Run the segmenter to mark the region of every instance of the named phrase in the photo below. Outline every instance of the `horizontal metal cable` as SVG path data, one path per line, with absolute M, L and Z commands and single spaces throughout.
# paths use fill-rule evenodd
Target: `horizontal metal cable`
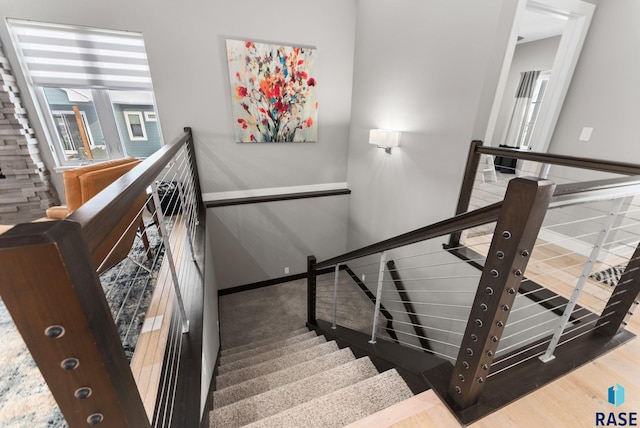
M 398 267 L 394 268 L 393 270 L 398 272 L 402 272 L 412 270 L 428 268 L 447 266 L 452 265 L 467 264 L 470 262 L 480 262 L 486 260 L 482 256 L 481 258 L 471 259 L 465 259 L 464 261 L 458 260 L 451 262 L 439 263 L 429 264 L 418 266 L 414 266 L 398 268 Z M 436 254 L 443 254 L 445 253 L 441 250 Z M 401 259 L 395 258 L 394 260 L 397 261 Z M 406 259 L 410 257 L 405 257 Z
M 435 306 L 448 307 L 452 307 L 466 309 L 471 309 L 471 306 L 456 305 L 442 304 L 427 302 L 418 302 L 412 301 L 411 303 L 415 305 L 426 305 Z M 384 300 L 384 302 L 395 303 L 404 303 L 403 301 L 389 300 Z
M 554 332 L 556 328 L 552 328 L 543 332 L 533 335 L 524 340 L 501 349 L 496 352 L 496 356 L 505 352 L 511 349 L 517 348 L 518 347 L 526 343 L 534 340 L 537 338 L 546 336 Z
M 546 224 L 543 227 L 543 229 L 549 229 L 582 223 L 589 222 L 587 221 L 603 220 L 607 218 L 611 213 L 605 213 L 604 215 L 600 215 L 593 217 L 583 218 L 575 219 L 577 220 L 568 221 L 561 223 L 555 223 L 550 225 Z
M 610 323 L 610 321 L 606 321 L 596 327 L 586 330 L 579 334 L 566 339 L 566 340 L 562 341 L 558 343 L 558 346 L 561 346 L 574 340 L 584 335 L 592 332 Z
M 437 319 L 465 323 L 465 325 L 468 321 L 468 319 L 459 319 L 443 317 L 425 314 L 410 312 L 390 309 L 386 309 L 391 313 L 394 313 L 412 315 Z
M 428 280 L 449 280 L 465 278 L 480 278 L 482 274 L 473 274 L 473 275 L 441 276 L 428 277 L 412 278 L 403 278 L 401 282 L 427 281 Z M 385 280 L 382 282 L 389 283 L 394 283 L 394 280 Z
M 429 342 L 436 343 L 454 348 L 458 349 L 462 346 L 442 341 L 427 337 L 421 336 L 416 334 L 410 333 L 400 330 L 395 330 L 396 334 L 401 334 L 407 336 L 414 337 L 420 339 L 420 338 L 428 340 Z M 395 319 L 394 322 L 395 324 Z
M 416 324 L 399 320 L 394 319 L 394 324 L 399 324 L 406 325 L 414 327 L 419 327 L 430 330 L 437 331 L 460 336 L 463 336 L 463 333 L 455 332 L 456 331 L 446 330 L 442 329 L 428 326 L 419 324 Z M 423 337 L 426 339 L 431 339 L 428 337 Z
M 521 319 L 516 321 L 509 322 L 508 325 L 512 326 L 517 324 L 534 318 L 542 315 L 546 315 L 549 312 L 556 311 L 563 307 L 565 307 L 569 304 L 567 302 L 549 309 L 545 311 L 536 313 L 530 316 Z
M 449 356 L 449 355 L 438 352 L 432 350 L 428 350 L 419 346 L 398 340 L 398 343 L 404 346 L 410 347 L 413 348 L 442 357 L 451 360 L 455 361 L 455 357 Z
M 426 289 L 418 290 L 387 290 L 383 289 L 382 292 L 385 293 L 428 293 L 439 294 L 443 293 L 448 294 L 456 293 L 463 294 L 474 294 L 478 291 L 476 289 L 472 290 L 461 291 L 443 290 L 430 290 Z M 389 282 L 388 280 L 383 282 Z
M 545 324 L 552 322 L 556 323 L 560 320 L 559 316 L 558 318 L 552 319 L 547 320 L 534 325 L 519 331 L 513 333 L 507 336 L 503 336 L 500 340 L 505 340 L 522 334 L 526 332 L 537 328 Z M 510 326 L 513 324 L 508 324 L 506 325 Z
M 498 374 L 504 371 L 512 368 L 515 367 L 520 364 L 530 360 L 544 354 L 547 351 L 545 350 L 538 352 L 527 357 L 512 364 L 501 369 L 488 374 L 486 377 L 489 378 Z M 548 343 L 552 340 L 550 340 L 545 343 Z M 525 352 L 527 351 L 522 351 Z M 503 361 L 505 360 L 500 360 Z
M 533 307 L 539 306 L 541 304 L 559 297 L 557 294 L 553 296 L 545 299 L 534 301 L 534 303 L 532 304 L 517 308 L 512 310 L 511 313 L 515 313 L 528 308 Z

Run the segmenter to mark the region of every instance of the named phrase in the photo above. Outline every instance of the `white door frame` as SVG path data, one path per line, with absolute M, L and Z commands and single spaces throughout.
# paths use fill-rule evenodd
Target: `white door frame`
M 595 5 L 581 0 L 519 0 L 497 87 L 491 111 L 485 136 L 485 144 L 491 144 L 496 130 L 497 120 L 517 42 L 519 24 L 526 9 L 562 18 L 567 20 L 553 64 L 549 85 L 545 94 L 531 139 L 531 147 L 533 151 L 543 152 L 547 151 L 574 71 L 595 9 Z

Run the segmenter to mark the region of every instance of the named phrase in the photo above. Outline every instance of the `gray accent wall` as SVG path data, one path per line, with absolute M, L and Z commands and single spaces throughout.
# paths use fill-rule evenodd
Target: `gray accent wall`
M 485 82 L 497 82 L 496 52 L 505 48 L 513 15 L 505 12 L 500 2 L 480 2 L 468 0 L 454 2 L 401 0 L 397 1 L 369 0 L 358 4 L 356 47 L 348 167 L 348 184 L 353 192 L 350 199 L 348 247 L 352 249 L 450 217 L 454 213 L 470 140 L 484 136 L 483 127 L 475 123 L 478 113 L 485 117 L 492 101 Z M 370 128 L 388 128 L 403 131 L 400 147 L 389 154 L 368 144 L 368 133 Z
M 597 7 L 570 87 L 549 148 L 550 152 L 561 154 L 598 158 L 628 162 L 640 163 L 640 57 L 636 54 L 640 45 L 640 3 L 633 0 L 601 1 Z M 581 142 L 577 140 L 583 127 L 594 127 L 590 142 Z
M 338 196 L 212 208 L 208 209 L 207 215 L 210 220 L 208 229 L 212 235 L 212 248 L 219 289 L 223 289 L 285 276 L 284 268 L 288 266 L 290 275 L 306 272 L 306 260 L 308 255 L 315 255 L 319 261 L 346 252 L 348 204 L 349 195 Z

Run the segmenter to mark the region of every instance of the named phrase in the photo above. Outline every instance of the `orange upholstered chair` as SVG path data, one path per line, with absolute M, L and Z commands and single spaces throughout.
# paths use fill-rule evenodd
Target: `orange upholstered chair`
M 67 204 L 63 206 L 52 207 L 47 210 L 47 217 L 51 219 L 64 219 L 105 188 L 141 162 L 134 158 L 128 158 L 103 162 L 64 171 L 63 176 L 64 187 Z M 92 256 L 96 268 L 99 274 L 126 257 L 130 251 L 136 235 L 137 229 L 142 226 L 141 211 L 146 199 L 146 194 L 142 194 L 136 202 L 109 235 L 94 252 Z M 147 252 L 148 257 L 150 254 L 147 239 L 143 239 Z

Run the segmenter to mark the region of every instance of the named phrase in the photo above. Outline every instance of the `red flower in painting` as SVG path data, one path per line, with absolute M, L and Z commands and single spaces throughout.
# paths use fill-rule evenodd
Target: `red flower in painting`
M 239 99 L 246 97 L 248 92 L 246 87 L 241 86 L 237 86 L 236 89 L 236 97 Z
M 306 122 L 306 125 L 308 128 L 312 126 L 313 124 L 313 119 L 310 117 L 309 117 Z
M 310 86 L 316 86 L 316 80 L 312 77 L 307 80 L 307 85 Z
M 248 126 L 245 120 L 243 119 L 238 119 L 237 122 L 241 125 L 243 129 L 247 129 Z

